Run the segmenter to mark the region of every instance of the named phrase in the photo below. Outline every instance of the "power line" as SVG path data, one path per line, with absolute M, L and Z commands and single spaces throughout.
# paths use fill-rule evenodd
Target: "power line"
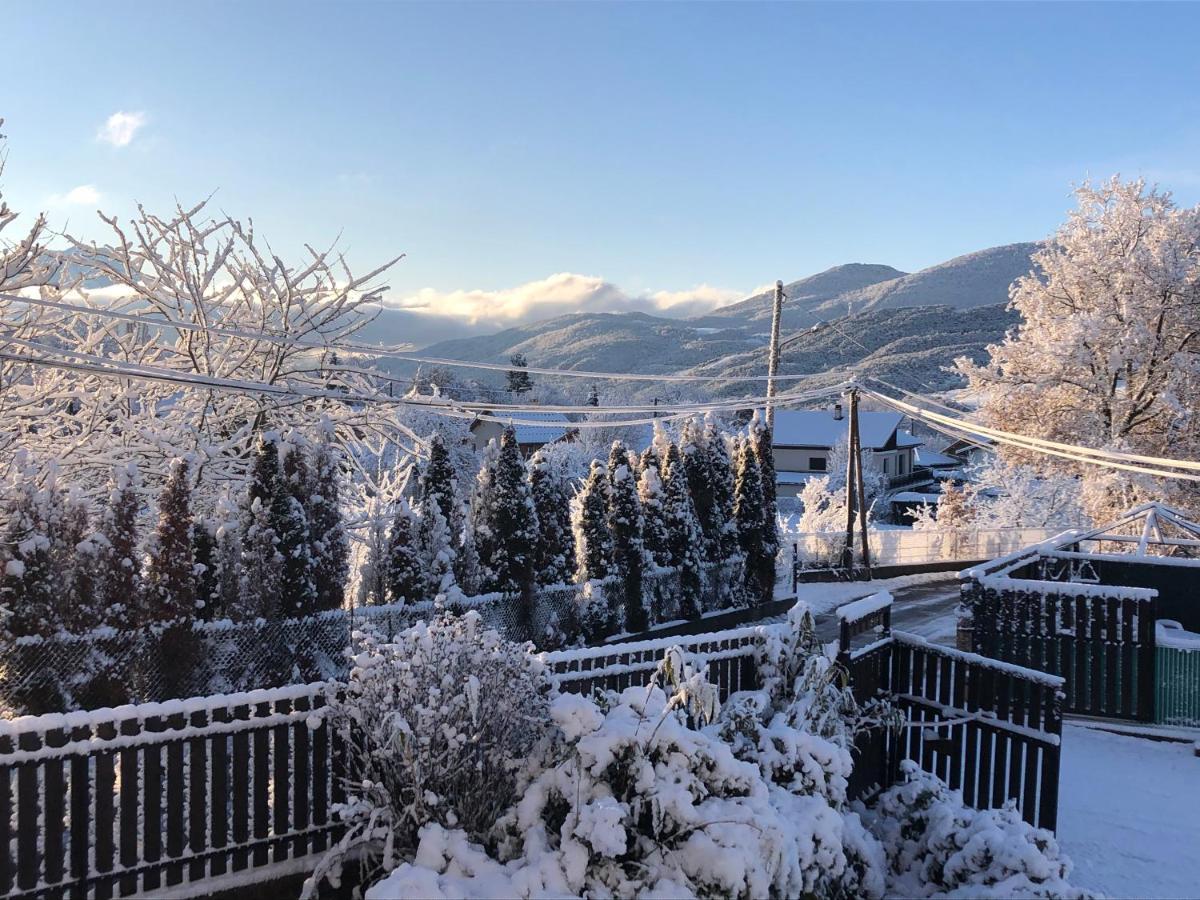
M 14 337 L 0 337 L 0 341 L 49 355 L 37 357 L 4 353 L 0 357 L 11 361 L 50 368 L 58 368 L 115 378 L 137 380 L 242 393 L 306 399 L 326 399 L 348 404 L 356 403 L 415 408 L 454 418 L 479 419 L 502 423 L 541 426 L 546 425 L 545 419 L 521 418 L 520 412 L 547 412 L 548 408 L 535 405 L 511 405 L 507 411 L 517 415 L 504 415 L 504 408 L 497 414 L 495 404 L 426 400 L 410 397 L 396 397 L 308 387 L 292 383 L 276 384 L 187 373 L 128 361 L 118 361 L 85 352 L 58 348 Z M 762 397 L 701 404 L 682 404 L 672 407 L 674 414 L 663 418 L 672 419 L 708 412 L 734 411 L 762 404 Z M 577 428 L 602 428 L 653 423 L 654 417 L 637 419 L 570 422 L 570 426 Z M 828 391 L 818 392 L 811 391 L 779 395 L 775 403 L 797 403 L 828 395 Z M 584 413 L 597 413 L 597 407 L 564 407 L 557 410 Z M 64 355 L 81 361 L 72 363 L 62 360 Z
M 864 392 L 890 406 L 927 422 L 936 421 L 952 429 L 966 434 L 985 435 L 1000 443 L 1006 444 L 1033 452 L 1057 457 L 1081 463 L 1162 477 L 1200 482 L 1200 476 L 1186 473 L 1130 464 L 1100 457 L 1086 455 L 1072 451 L 1083 450 L 1093 453 L 1101 452 L 1090 448 L 1074 447 L 1068 444 L 1069 451 L 1048 448 L 1027 442 L 1023 436 L 1008 432 L 1003 432 L 933 413 L 867 388 L 863 388 Z M 1165 464 L 1174 465 L 1187 461 L 1165 460 Z
M 288 347 L 371 356 L 429 365 L 506 372 L 514 368 L 510 365 L 421 356 L 397 349 L 350 342 L 314 341 L 288 337 L 270 332 L 239 329 L 181 321 L 158 315 L 141 315 L 60 302 L 38 297 L 25 297 L 9 294 L 0 294 L 0 299 L 79 314 L 96 316 L 157 327 L 164 327 L 265 342 Z M 699 382 L 729 383 L 736 382 L 767 382 L 771 376 L 730 375 L 726 376 L 705 375 L 620 373 L 538 367 L 522 367 L 527 373 L 550 376 L 632 381 L 692 383 Z M 810 375 L 778 375 L 780 379 L 795 380 L 806 378 Z
M 1028 443 L 1046 448 L 1085 454 L 1104 459 L 1121 460 L 1130 462 L 1200 471 L 1200 462 L 1159 457 L 1154 457 L 1109 450 L 1104 450 L 1069 444 L 994 429 L 975 422 L 964 415 L 943 404 L 928 398 L 919 398 L 954 413 L 961 419 L 968 422 L 981 434 L 993 437 L 1000 435 L 1017 438 Z M 872 379 L 910 397 L 918 396 L 909 391 L 894 386 L 877 378 Z

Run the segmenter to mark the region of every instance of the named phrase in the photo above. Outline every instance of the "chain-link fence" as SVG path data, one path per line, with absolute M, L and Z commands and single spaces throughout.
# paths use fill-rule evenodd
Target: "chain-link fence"
M 83 635 L 21 638 L 0 649 L 0 715 L 7 716 L 88 709 L 226 693 L 343 678 L 347 673 L 353 632 L 370 628 L 387 637 L 441 611 L 432 601 L 415 604 L 372 606 L 332 611 L 301 619 L 230 622 L 185 622 L 133 631 L 102 629 Z M 540 649 L 556 649 L 601 639 L 623 630 L 625 585 L 618 577 L 601 581 L 539 589 L 529 599 L 501 594 L 461 599 L 444 607 L 451 612 L 477 611 L 485 624 L 513 640 L 530 640 Z M 699 604 L 702 612 L 735 606 L 743 596 L 741 560 L 708 567 L 699 578 Z M 678 618 L 684 585 L 676 570 L 661 570 L 645 575 L 642 594 L 653 625 Z

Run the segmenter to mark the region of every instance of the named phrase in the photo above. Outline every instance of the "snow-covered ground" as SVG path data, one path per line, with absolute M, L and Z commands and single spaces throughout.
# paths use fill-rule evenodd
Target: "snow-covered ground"
M 1064 725 L 1058 840 L 1075 865 L 1071 883 L 1115 897 L 1176 898 L 1200 896 L 1200 759 L 1193 755 L 1192 745 L 1121 736 L 1068 724 Z

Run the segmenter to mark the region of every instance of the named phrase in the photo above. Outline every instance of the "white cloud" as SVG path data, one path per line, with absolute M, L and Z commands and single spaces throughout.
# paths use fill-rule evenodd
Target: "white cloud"
M 440 291 L 428 287 L 404 298 L 389 298 L 388 306 L 457 319 L 469 324 L 503 328 L 573 312 L 626 312 L 637 311 L 677 318 L 707 312 L 746 297 L 746 292 L 703 284 L 687 290 L 659 291 L 644 295 L 632 295 L 600 277 L 570 273 L 557 273 L 546 278 L 504 289 Z
M 146 115 L 142 112 L 131 112 L 119 111 L 109 116 L 97 135 L 97 139 L 110 144 L 115 147 L 123 147 L 130 144 L 138 130 L 146 124 Z
M 84 184 L 76 187 L 64 194 L 53 194 L 48 199 L 48 204 L 52 206 L 81 205 L 97 205 L 101 199 L 101 193 L 92 184 Z

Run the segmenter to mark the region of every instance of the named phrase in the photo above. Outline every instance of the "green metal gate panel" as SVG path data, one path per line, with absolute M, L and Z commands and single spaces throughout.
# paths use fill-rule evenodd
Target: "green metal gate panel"
M 1156 652 L 1156 723 L 1185 726 L 1200 726 L 1200 650 L 1191 650 L 1159 645 Z

